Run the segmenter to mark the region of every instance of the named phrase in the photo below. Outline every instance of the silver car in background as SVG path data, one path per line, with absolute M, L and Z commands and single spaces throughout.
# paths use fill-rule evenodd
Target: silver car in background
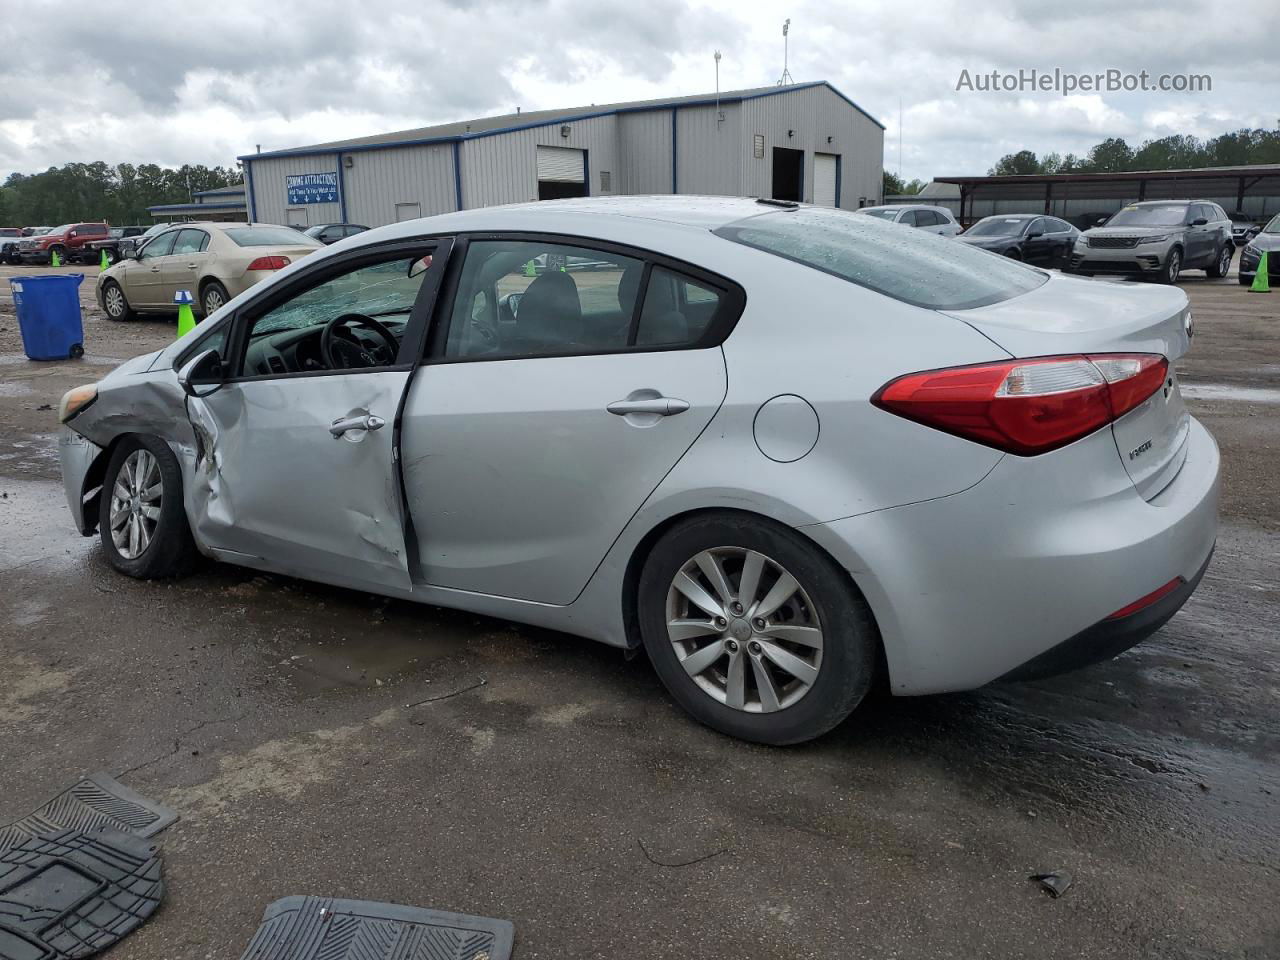
M 1204 269 L 1210 278 L 1226 277 L 1234 251 L 1231 222 L 1220 206 L 1210 200 L 1160 200 L 1126 205 L 1101 226 L 1087 230 L 1075 241 L 1069 270 L 1081 275 L 1112 274 L 1149 276 L 1163 283 L 1174 284 L 1183 269 Z
M 189 335 L 63 397 L 60 451 L 68 502 L 81 533 L 99 532 L 107 561 L 132 577 L 167 577 L 189 571 L 200 554 L 240 565 L 531 623 L 646 651 L 672 696 L 696 718 L 730 735 L 775 745 L 806 740 L 829 730 L 852 712 L 879 673 L 898 695 L 968 689 L 999 679 L 1041 677 L 1116 655 L 1160 627 L 1194 591 L 1215 545 L 1219 457 L 1214 439 L 1185 410 L 1172 364 L 1188 349 L 1193 325 L 1185 295 L 1177 289 L 1100 284 L 1047 272 L 925 233 L 838 210 L 725 198 L 617 197 L 478 209 L 378 228 L 293 264 L 225 305 Z
M 916 204 L 892 204 L 858 208 L 857 213 L 944 236 L 953 237 L 961 234 L 961 227 L 949 209 L 939 206 Z

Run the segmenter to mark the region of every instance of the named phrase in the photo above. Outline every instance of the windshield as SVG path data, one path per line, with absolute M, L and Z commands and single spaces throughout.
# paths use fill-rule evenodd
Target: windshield
M 416 258 L 409 258 L 363 267 L 320 284 L 266 314 L 255 323 L 252 332 L 254 338 L 279 331 L 320 326 L 345 313 L 354 313 L 370 317 L 406 315 L 411 311 L 422 283 L 423 273 L 409 275 Z
M 871 208 L 864 208 L 857 211 L 858 213 L 869 216 L 889 220 L 895 220 L 899 212 L 898 210 L 881 208 L 877 209 Z
M 240 247 L 281 246 L 317 246 L 316 242 L 301 232 L 289 227 L 273 226 L 253 226 L 247 227 L 227 229 L 223 232 Z
M 160 223 L 154 225 L 146 230 L 142 235 L 144 237 L 151 237 L 173 224 L 167 223 Z
M 1020 234 L 1025 224 L 1030 221 L 1019 219 L 997 218 L 988 218 L 977 223 L 966 232 L 965 236 L 1012 236 Z
M 1166 205 L 1145 207 L 1131 206 L 1123 208 L 1108 221 L 1107 226 L 1175 226 L 1182 225 L 1186 218 L 1188 208 L 1184 205 Z
M 70 230 L 75 225 L 68 223 L 55 227 L 50 230 L 44 232 L 49 233 L 60 234 Z
M 314 225 L 301 232 L 308 236 L 314 238 L 318 237 L 319 233 L 324 229 L 324 225 Z
M 1280 214 L 1278 214 L 1272 218 L 1268 224 L 1262 229 L 1261 233 L 1274 234 L 1280 234 Z
M 931 309 L 964 309 L 1003 301 L 1035 289 L 1047 281 L 1047 274 L 1012 260 L 994 257 L 982 250 L 927 231 L 907 230 L 870 218 L 825 208 L 803 208 L 793 211 L 753 216 L 714 231 L 717 235 L 805 265 L 910 304 Z

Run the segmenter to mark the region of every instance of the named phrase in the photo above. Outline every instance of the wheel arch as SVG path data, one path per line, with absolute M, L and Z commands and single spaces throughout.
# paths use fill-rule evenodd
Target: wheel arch
M 85 473 L 80 492 L 81 528 L 85 536 L 92 536 L 99 524 L 99 507 L 106 470 L 112 456 L 121 443 L 133 436 L 140 435 L 133 432 L 127 432 L 116 435 L 109 441 L 91 463 Z
M 639 581 L 644 564 L 657 541 L 671 529 L 692 519 L 713 514 L 731 515 L 798 533 L 816 550 L 830 561 L 845 580 L 867 604 L 875 630 L 876 658 L 876 679 L 872 682 L 878 684 L 888 677 L 888 669 L 881 630 L 874 606 L 851 572 L 822 544 L 809 535 L 803 527 L 790 526 L 755 511 L 724 507 L 706 507 L 685 510 L 662 519 L 643 535 L 632 550 L 623 574 L 621 605 L 626 636 L 626 649 L 637 650 L 642 646 L 638 608 Z

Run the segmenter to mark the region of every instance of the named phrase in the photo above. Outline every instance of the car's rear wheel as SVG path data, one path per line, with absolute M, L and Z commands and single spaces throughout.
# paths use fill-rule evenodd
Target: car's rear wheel
M 200 308 L 204 317 L 209 316 L 224 305 L 230 298 L 226 289 L 221 283 L 215 280 L 211 280 L 202 288 Z
M 1233 253 L 1232 243 L 1228 242 L 1223 244 L 1215 259 L 1214 263 L 1206 269 L 1207 276 L 1211 278 L 1220 278 L 1224 276 L 1228 273 Z
M 130 576 L 146 579 L 180 576 L 190 571 L 199 557 L 184 511 L 181 470 L 176 458 L 165 442 L 155 437 L 135 435 L 123 440 L 113 452 L 105 473 L 99 508 L 100 537 L 106 557 L 114 568 Z
M 1159 278 L 1161 283 L 1170 284 L 1175 284 L 1179 278 L 1182 262 L 1182 253 L 1180 249 L 1174 248 L 1170 253 L 1161 271 Z
M 106 256 L 107 263 L 109 266 L 113 265 L 119 261 L 119 254 L 117 250 L 109 247 L 103 249 Z
M 128 302 L 122 287 L 114 280 L 107 280 L 103 288 L 103 303 L 104 311 L 109 319 L 115 321 L 126 321 L 132 319 L 135 315 Z
M 1021 252 L 1016 248 L 1010 248 L 1005 252 L 1005 256 L 1011 259 L 1019 261 L 1023 259 Z
M 763 519 L 729 513 L 706 514 L 675 526 L 656 542 L 639 578 L 638 607 L 643 641 L 658 674 L 673 697 L 696 719 L 728 735 L 768 744 L 790 744 L 812 739 L 832 729 L 849 715 L 871 687 L 879 638 L 868 606 L 846 575 L 818 548 L 795 531 Z

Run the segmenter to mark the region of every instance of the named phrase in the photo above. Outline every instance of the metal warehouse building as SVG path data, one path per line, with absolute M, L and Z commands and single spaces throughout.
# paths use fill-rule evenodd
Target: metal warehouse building
M 773 197 L 850 208 L 878 202 L 882 188 L 883 125 L 826 81 L 695 96 L 507 115 L 239 157 L 244 168 L 250 219 L 302 227 L 329 222 L 353 222 L 373 226 L 463 209 L 540 199 L 629 194 L 704 194 Z

